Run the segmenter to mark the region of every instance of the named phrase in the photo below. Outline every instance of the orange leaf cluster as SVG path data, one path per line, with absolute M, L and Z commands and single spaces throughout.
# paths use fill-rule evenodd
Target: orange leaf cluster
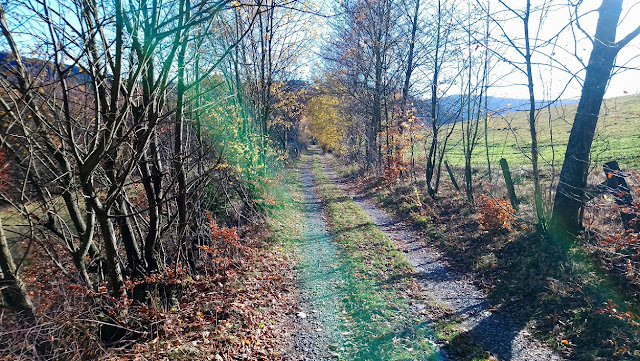
M 403 173 L 409 169 L 409 164 L 404 158 L 404 151 L 409 145 L 406 135 L 401 132 L 399 127 L 390 129 L 386 135 L 388 140 L 387 144 L 383 145 L 383 171 L 384 173 L 383 177 L 385 181 L 393 183 L 397 182 Z M 386 134 L 380 133 L 381 137 Z
M 507 200 L 499 198 L 493 198 L 485 195 L 481 195 L 477 203 L 479 215 L 478 221 L 485 230 L 492 232 L 496 232 L 506 230 L 511 230 L 513 222 L 515 218 L 514 215 L 515 211 Z
M 245 250 L 244 246 L 240 243 L 240 239 L 235 228 L 220 227 L 211 214 L 207 212 L 208 221 L 207 224 L 209 228 L 210 238 L 210 245 L 200 245 L 196 247 L 204 252 L 209 257 L 214 273 L 222 274 L 231 266 L 234 260 L 240 258 L 243 254 Z

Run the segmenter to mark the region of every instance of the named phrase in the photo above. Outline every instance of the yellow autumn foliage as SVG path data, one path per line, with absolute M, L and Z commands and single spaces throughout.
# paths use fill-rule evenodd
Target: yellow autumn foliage
M 347 132 L 347 120 L 339 113 L 339 101 L 337 97 L 329 95 L 319 95 L 314 97 L 308 102 L 306 116 L 309 126 L 309 130 L 311 134 L 325 150 L 340 154 L 346 152 L 346 147 L 343 141 Z

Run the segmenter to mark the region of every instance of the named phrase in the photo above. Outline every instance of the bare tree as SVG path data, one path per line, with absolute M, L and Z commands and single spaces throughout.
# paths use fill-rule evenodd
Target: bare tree
M 432 23 L 432 37 L 429 48 L 431 56 L 423 70 L 430 77 L 430 96 L 429 111 L 430 141 L 426 151 L 426 157 L 425 176 L 428 193 L 433 197 L 438 193 L 440 183 L 442 164 L 446 156 L 448 142 L 455 129 L 462 112 L 458 102 L 442 102 L 442 98 L 450 92 L 460 74 L 460 69 L 457 69 L 458 64 L 453 64 L 457 58 L 457 45 L 459 34 L 453 18 L 457 4 L 453 2 L 438 0 L 437 7 L 433 8 L 434 13 Z
M 539 102 L 536 96 L 534 78 L 535 78 L 534 67 L 536 63 L 533 59 L 534 54 L 550 57 L 551 55 L 543 54 L 540 48 L 552 43 L 558 34 L 553 35 L 548 39 L 540 39 L 539 35 L 544 26 L 545 15 L 555 6 L 549 1 L 544 1 L 533 8 L 532 2 L 528 0 L 522 10 L 514 8 L 503 1 L 498 1 L 509 16 L 513 16 L 512 21 L 518 22 L 522 27 L 522 33 L 520 37 L 509 32 L 500 20 L 496 19 L 494 14 L 487 11 L 488 15 L 500 30 L 508 48 L 513 49 L 521 60 L 514 60 L 502 54 L 495 54 L 506 61 L 527 78 L 526 84 L 529 104 L 528 115 L 529 134 L 531 142 L 527 156 L 531 160 L 532 170 L 532 178 L 534 189 L 534 201 L 538 225 L 545 229 L 547 222 L 547 212 L 542 193 L 540 170 L 540 157 L 537 124 L 537 120 L 539 113 Z M 532 19 L 536 15 L 539 23 L 534 28 Z
M 585 199 L 584 193 L 589 169 L 589 157 L 602 102 L 615 62 L 618 52 L 626 46 L 640 34 L 640 26 L 616 42 L 619 19 L 622 11 L 623 0 L 603 0 L 598 12 L 599 16 L 596 30 L 592 40 L 593 47 L 587 67 L 580 100 L 571 131 L 557 188 L 551 221 L 553 236 L 560 240 L 572 239 L 580 231 L 579 210 Z
M 476 39 L 474 35 L 478 32 L 477 28 L 480 23 L 477 19 L 472 19 L 472 14 L 476 10 L 469 2 L 466 17 L 466 42 L 464 45 L 467 49 L 466 58 L 462 58 L 460 67 L 461 99 L 460 103 L 461 113 L 464 118 L 461 123 L 463 152 L 465 160 L 465 192 L 470 203 L 474 203 L 472 171 L 472 161 L 473 153 L 478 142 L 480 118 L 484 117 L 483 113 L 483 98 L 486 97 L 488 66 L 488 60 L 486 56 L 486 50 L 479 56 L 475 54 L 475 50 L 479 49 L 481 42 Z

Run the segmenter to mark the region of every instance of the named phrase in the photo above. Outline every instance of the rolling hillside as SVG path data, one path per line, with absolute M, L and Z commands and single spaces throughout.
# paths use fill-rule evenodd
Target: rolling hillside
M 640 168 L 640 95 L 623 96 L 604 100 L 592 150 L 591 157 L 596 167 L 610 160 L 617 160 L 623 168 Z M 490 118 L 488 126 L 489 130 L 488 135 L 489 151 L 492 163 L 497 165 L 500 158 L 504 157 L 513 165 L 530 164 L 527 157 L 530 140 L 527 112 L 512 112 Z M 564 153 L 577 107 L 577 103 L 541 110 L 537 116 L 538 135 L 543 165 L 560 167 L 564 157 Z M 452 137 L 449 159 L 452 164 L 462 165 L 464 160 L 460 144 L 460 134 L 457 130 Z M 483 124 L 480 124 L 480 138 L 474 154 L 473 163 L 479 165 L 487 164 L 482 131 Z

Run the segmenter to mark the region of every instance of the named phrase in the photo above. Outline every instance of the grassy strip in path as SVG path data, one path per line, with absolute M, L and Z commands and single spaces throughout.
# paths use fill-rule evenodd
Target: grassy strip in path
M 409 302 L 408 293 L 415 283 L 410 276 L 412 269 L 403 255 L 353 200 L 329 180 L 316 155 L 313 160 L 313 174 L 316 180 L 320 197 L 324 199 L 335 240 L 343 250 L 345 261 L 350 269 L 348 289 L 350 296 L 344 300 L 347 317 L 352 326 L 345 338 L 352 341 L 346 346 L 352 360 L 424 360 L 437 358 L 429 340 L 432 336 L 426 321 L 419 318 L 412 310 Z
M 299 168 L 290 168 L 282 182 L 272 190 L 273 196 L 280 201 L 267 218 L 275 243 L 286 249 L 295 256 L 295 271 L 299 291 L 298 304 L 299 310 L 310 312 L 310 321 L 300 321 L 299 329 L 294 330 L 294 338 L 292 342 L 296 354 L 292 359 L 302 355 L 307 359 L 325 358 L 331 355 L 338 357 L 344 350 L 341 334 L 345 327 L 343 323 L 343 300 L 346 296 L 344 289 L 346 274 L 340 257 L 341 253 L 333 242 L 332 237 L 323 219 L 321 205 L 317 202 L 310 171 L 306 162 L 311 159 L 304 155 L 297 163 Z

